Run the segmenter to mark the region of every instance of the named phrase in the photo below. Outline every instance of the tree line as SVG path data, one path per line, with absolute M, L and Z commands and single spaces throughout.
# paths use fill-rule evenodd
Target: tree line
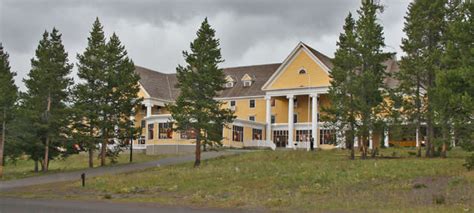
M 133 124 L 133 116 L 138 107 L 141 100 L 138 96 L 139 88 L 139 76 L 135 73 L 134 62 L 127 56 L 127 52 L 115 32 L 107 41 L 103 28 L 97 17 L 88 38 L 88 45 L 84 52 L 77 55 L 77 64 L 79 81 L 75 85 L 71 75 L 73 64 L 69 62 L 68 55 L 62 43 L 62 36 L 57 29 L 53 28 L 51 32 L 45 31 L 35 51 L 35 55 L 31 60 L 31 68 L 27 78 L 23 79 L 26 87 L 26 92 L 20 92 L 13 79 L 16 73 L 12 71 L 9 65 L 8 54 L 0 44 L 0 105 L 2 112 L 2 135 L 0 143 L 0 178 L 3 174 L 4 156 L 13 161 L 24 154 L 35 162 L 35 172 L 42 171 L 47 172 L 51 160 L 84 151 L 89 152 L 89 167 L 94 167 L 94 153 L 98 150 L 101 166 L 105 165 L 107 157 L 115 161 L 121 146 L 125 146 L 139 131 Z M 110 143 L 118 144 L 115 149 L 106 149 Z
M 450 144 L 458 144 L 470 151 L 474 150 L 474 67 L 474 24 L 472 18 L 474 4 L 469 1 L 455 0 L 417 0 L 410 3 L 405 18 L 403 30 L 407 36 L 402 39 L 401 47 L 404 53 L 399 62 L 400 71 L 395 73 L 388 72 L 383 62 L 392 57 L 393 53 L 383 52 L 384 44 L 383 28 L 377 20 L 377 15 L 383 12 L 383 6 L 372 0 L 362 1 L 362 7 L 357 11 L 359 17 L 356 21 L 350 12 L 345 20 L 344 31 L 340 34 L 333 62 L 334 66 L 330 73 L 332 78 L 329 94 L 332 105 L 324 110 L 328 113 L 326 119 L 333 122 L 346 137 L 345 143 L 350 150 L 350 158 L 354 160 L 354 138 L 358 138 L 361 143 L 362 159 L 368 156 L 367 144 L 375 129 L 386 129 L 389 125 L 391 130 L 401 126 L 407 126 L 416 130 L 417 141 L 426 141 L 425 157 L 438 156 L 445 157 Z M 398 85 L 390 88 L 385 81 L 389 77 L 398 80 Z M 426 126 L 426 137 L 420 138 L 422 126 Z M 421 144 L 417 144 L 417 156 L 422 156 Z M 377 155 L 378 147 L 372 149 L 372 156 Z

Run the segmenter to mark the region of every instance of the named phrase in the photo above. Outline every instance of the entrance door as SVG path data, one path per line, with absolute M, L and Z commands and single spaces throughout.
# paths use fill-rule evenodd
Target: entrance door
M 273 131 L 273 141 L 277 147 L 286 147 L 288 142 L 288 131 L 286 130 L 275 130 L 277 131 Z

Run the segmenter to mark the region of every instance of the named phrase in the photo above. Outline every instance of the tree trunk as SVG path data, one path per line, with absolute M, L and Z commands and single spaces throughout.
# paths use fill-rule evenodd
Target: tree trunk
M 421 157 L 421 151 L 422 153 L 421 147 L 421 143 L 419 135 L 419 131 L 420 127 L 419 123 L 417 123 L 416 131 L 417 151 L 417 155 L 415 156 L 420 157 Z
M 103 131 L 105 132 L 105 136 L 103 142 L 102 140 L 101 155 L 101 166 L 105 166 L 106 164 L 106 156 L 108 140 L 108 130 Z
M 39 165 L 37 164 L 39 164 L 37 159 L 36 161 L 35 159 L 34 164 L 34 172 L 37 173 L 39 172 Z
M 49 159 L 49 146 L 50 140 L 49 136 L 47 136 L 45 142 L 45 150 L 44 157 L 43 170 L 41 171 L 46 172 L 48 171 Z
M 447 125 L 446 123 L 443 131 L 443 141 L 441 149 L 441 153 L 440 154 L 442 158 L 446 158 L 447 156 L 447 147 L 448 135 L 448 131 L 447 129 L 446 131 Z
M 43 172 L 47 172 L 48 171 L 49 161 L 49 150 L 50 138 L 48 132 L 45 134 L 47 134 L 45 142 L 45 147 Z M 48 94 L 47 102 L 46 117 L 46 122 L 49 123 L 49 115 L 51 107 L 51 96 L 52 95 Z
M 88 151 L 89 157 L 89 168 L 93 168 L 93 149 L 91 148 L 90 147 Z
M 427 122 L 427 134 L 426 132 L 427 137 L 426 144 L 426 152 L 425 156 L 428 157 L 433 157 L 433 153 L 434 147 L 432 143 L 433 143 L 434 135 L 434 130 L 432 121 L 431 116 L 432 115 L 428 115 Z
M 4 147 L 6 131 L 6 110 L 5 106 L 3 112 L 2 129 L 2 135 L 0 139 L 0 180 L 3 176 L 3 172 L 4 160 L 3 155 L 4 157 Z
M 195 161 L 194 166 L 195 168 L 200 166 L 201 158 L 201 142 L 200 133 L 200 129 L 199 131 L 196 135 L 196 142 L 195 157 Z
M 349 146 L 350 150 L 350 159 L 353 160 L 355 159 L 355 152 L 354 137 L 354 133 L 352 125 L 350 126 L 351 130 L 349 130 L 349 134 L 347 135 L 350 137 L 345 137 L 349 139 L 346 139 L 346 140 L 350 147 Z
M 362 143 L 362 154 L 361 159 L 366 159 L 367 155 L 367 144 L 368 140 L 367 142 L 368 137 L 364 136 L 366 135 L 364 134 L 361 139 Z

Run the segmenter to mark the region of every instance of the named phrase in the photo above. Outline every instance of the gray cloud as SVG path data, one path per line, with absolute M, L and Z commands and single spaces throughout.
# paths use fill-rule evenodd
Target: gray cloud
M 331 56 L 335 50 L 337 38 L 341 30 L 344 19 L 348 12 L 355 12 L 359 5 L 360 0 L 310 0 L 306 1 L 250 0 L 237 1 L 225 0 L 193 0 L 164 1 L 142 0 L 135 1 L 123 0 L 97 0 L 93 1 L 79 0 L 2 0 L 0 4 L 0 40 L 10 54 L 12 68 L 18 72 L 17 83 L 22 85 L 21 79 L 25 77 L 30 67 L 29 61 L 34 55 L 34 51 L 43 31 L 57 27 L 63 35 L 63 40 L 72 62 L 76 62 L 76 54 L 84 50 L 92 23 L 96 16 L 100 18 L 107 35 L 116 32 L 126 46 L 129 54 L 136 64 L 165 72 L 174 72 L 176 65 L 183 62 L 181 52 L 189 47 L 189 43 L 194 37 L 196 31 L 204 17 L 208 17 L 211 24 L 217 31 L 217 35 L 221 40 L 222 53 L 226 61 L 223 66 L 232 66 L 278 62 L 284 59 L 298 41 L 302 41 Z M 400 52 L 400 41 L 403 34 L 401 30 L 408 0 L 386 0 L 381 2 L 386 6 L 385 12 L 380 16 L 380 22 L 384 24 L 387 50 Z

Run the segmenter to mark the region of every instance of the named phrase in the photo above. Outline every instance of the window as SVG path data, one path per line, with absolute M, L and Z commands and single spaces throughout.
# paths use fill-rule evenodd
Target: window
M 227 82 L 224 87 L 227 88 L 232 88 L 234 86 L 234 82 Z
M 293 123 L 298 123 L 298 115 L 295 113 L 293 116 Z
M 141 126 L 140 126 L 143 130 L 146 126 L 146 121 L 145 120 L 141 120 Z
M 243 81 L 243 86 L 246 87 L 250 87 L 252 83 L 252 81 Z
M 172 129 L 172 123 L 159 123 L 159 139 L 172 139 L 173 130 Z
M 255 116 L 249 116 L 249 120 L 251 121 L 255 121 Z
M 307 73 L 305 69 L 300 69 L 299 72 L 300 75 L 306 74 Z
M 296 130 L 296 141 L 299 142 L 309 142 L 312 136 L 311 131 L 312 130 Z
M 262 129 L 254 129 L 256 128 L 252 129 L 252 139 L 255 140 L 262 140 Z
M 188 128 L 190 129 L 184 130 L 186 131 L 181 131 L 180 134 L 181 139 L 196 139 L 196 133 L 194 129 Z
M 298 99 L 296 97 L 293 99 L 294 103 L 294 107 L 295 109 L 298 105 Z
M 241 126 L 235 126 L 234 124 L 233 129 L 233 141 L 243 142 L 244 130 L 245 129 Z
M 330 144 L 335 145 L 336 143 L 336 134 L 335 130 L 320 129 L 320 144 Z
M 271 115 L 271 122 L 272 124 L 275 123 L 276 117 L 275 119 L 275 115 Z
M 231 100 L 230 103 L 230 105 L 231 107 L 236 105 L 236 104 L 235 100 Z
M 249 101 L 249 107 L 251 108 L 255 108 L 255 99 L 254 101 L 253 99 Z
M 274 98 L 271 98 L 271 107 L 275 107 L 276 101 Z
M 148 124 L 148 138 L 149 140 L 153 140 L 154 136 L 154 124 Z

